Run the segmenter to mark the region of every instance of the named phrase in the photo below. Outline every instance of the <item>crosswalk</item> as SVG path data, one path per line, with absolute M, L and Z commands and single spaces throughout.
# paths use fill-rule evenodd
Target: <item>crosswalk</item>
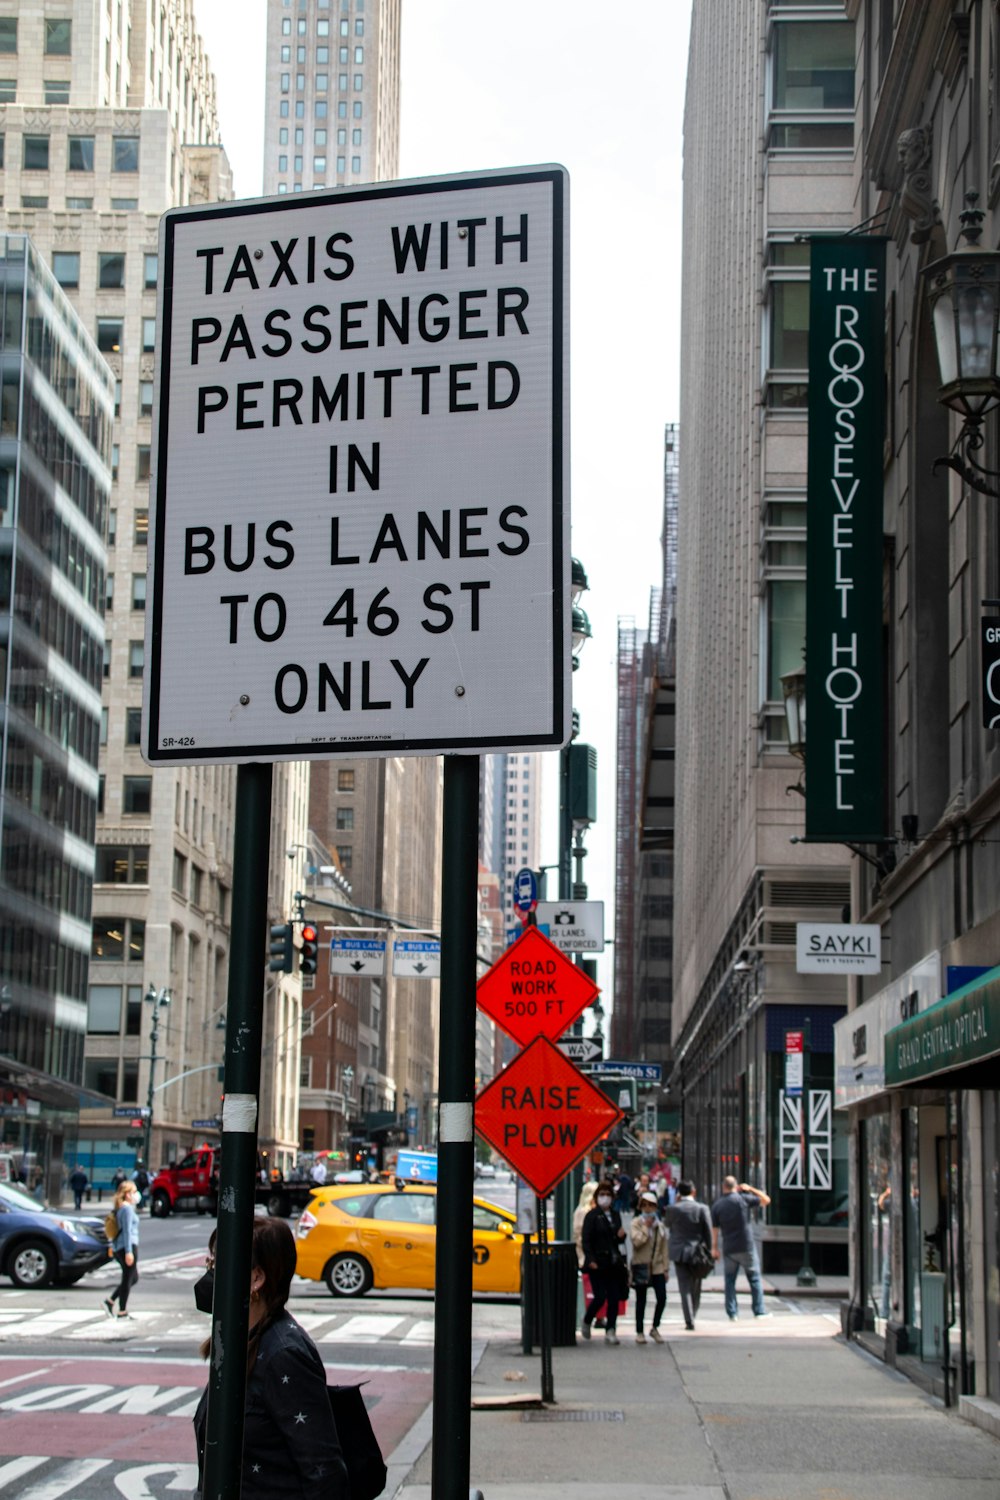
M 183 1344 L 200 1344 L 210 1330 L 207 1317 L 192 1318 L 185 1312 L 134 1307 L 128 1322 L 107 1317 L 98 1300 L 96 1306 L 48 1309 L 38 1305 L 19 1304 L 16 1308 L 0 1310 L 0 1344 L 58 1341 L 98 1343 L 148 1342 L 151 1338 Z M 397 1346 L 426 1348 L 434 1344 L 434 1321 L 414 1315 L 384 1312 L 360 1313 L 338 1309 L 325 1313 L 297 1313 L 297 1319 L 319 1345 L 372 1345 L 385 1342 Z

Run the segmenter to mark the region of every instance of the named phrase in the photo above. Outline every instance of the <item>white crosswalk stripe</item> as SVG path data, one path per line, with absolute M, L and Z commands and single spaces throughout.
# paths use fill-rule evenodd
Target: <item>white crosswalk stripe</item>
M 153 1338 L 177 1344 L 199 1345 L 211 1329 L 208 1317 L 193 1318 L 185 1311 L 160 1311 L 137 1307 L 131 1308 L 128 1321 L 106 1316 L 101 1304 L 86 1308 L 46 1309 L 24 1306 L 0 1313 L 0 1344 L 15 1344 L 21 1341 L 67 1340 L 76 1343 L 127 1343 Z M 297 1314 L 297 1320 L 321 1346 L 397 1343 L 413 1346 L 431 1346 L 434 1341 L 434 1321 L 405 1313 L 374 1312 L 362 1313 L 339 1311 Z

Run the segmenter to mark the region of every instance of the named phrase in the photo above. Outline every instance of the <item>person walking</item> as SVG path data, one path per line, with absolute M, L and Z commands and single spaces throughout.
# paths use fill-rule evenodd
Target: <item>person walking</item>
M 713 1230 L 713 1255 L 717 1261 L 720 1257 L 720 1235 L 723 1261 L 726 1313 L 731 1321 L 738 1320 L 736 1281 L 740 1269 L 744 1269 L 750 1288 L 753 1315 L 758 1318 L 767 1316 L 756 1246 L 750 1216 L 751 1210 L 758 1207 L 765 1208 L 772 1202 L 766 1193 L 745 1183 L 739 1183 L 735 1177 L 729 1176 L 723 1179 L 721 1196 L 712 1204 L 711 1215 Z
M 145 1207 L 148 1198 L 150 1180 L 149 1175 L 141 1159 L 137 1164 L 136 1168 L 131 1177 L 139 1191 L 139 1208 Z
M 584 1315 L 580 1333 L 586 1339 L 590 1339 L 592 1323 L 606 1306 L 606 1342 L 617 1345 L 619 1341 L 616 1330 L 619 1300 L 627 1283 L 627 1274 L 623 1245 L 625 1233 L 619 1212 L 612 1207 L 614 1193 L 611 1183 L 602 1180 L 597 1186 L 593 1205 L 583 1219 L 581 1236 L 585 1267 L 590 1277 L 593 1295 Z
M 710 1254 L 712 1246 L 712 1226 L 707 1206 L 696 1201 L 694 1184 L 687 1180 L 681 1180 L 677 1186 L 677 1198 L 668 1212 L 669 1238 L 669 1257 L 674 1262 L 685 1327 L 693 1332 L 700 1303 L 701 1279 L 693 1275 L 690 1265 L 691 1256 L 700 1242 Z
M 83 1195 L 88 1185 L 88 1177 L 78 1162 L 69 1177 L 69 1185 L 73 1193 L 75 1209 L 78 1213 L 82 1207 Z
M 139 1222 L 137 1210 L 140 1191 L 134 1182 L 126 1179 L 115 1192 L 114 1215 L 118 1223 L 118 1232 L 111 1245 L 111 1251 L 121 1270 L 120 1282 L 103 1304 L 109 1317 L 128 1318 L 127 1305 L 130 1293 L 138 1278 L 138 1268 Z M 118 1301 L 118 1313 L 114 1308 L 114 1301 Z
M 666 1285 L 669 1267 L 667 1234 L 658 1216 L 656 1193 L 648 1189 L 640 1194 L 637 1214 L 630 1226 L 632 1249 L 631 1275 L 636 1297 L 636 1344 L 646 1343 L 643 1328 L 647 1291 L 651 1285 L 654 1293 L 655 1303 L 650 1335 L 653 1341 L 662 1342 L 659 1326 L 666 1304 Z
M 327 1392 L 327 1374 L 314 1341 L 285 1309 L 296 1264 L 296 1244 L 288 1225 L 281 1219 L 261 1217 L 253 1220 L 251 1265 L 248 1356 L 241 1491 L 242 1500 L 349 1500 L 350 1488 L 341 1445 Z M 199 1474 L 197 1495 L 203 1492 L 208 1392 L 206 1387 L 195 1412 L 194 1425 Z M 212 1344 L 207 1339 L 201 1348 L 206 1359 Z M 215 1261 L 210 1241 L 210 1260 Z

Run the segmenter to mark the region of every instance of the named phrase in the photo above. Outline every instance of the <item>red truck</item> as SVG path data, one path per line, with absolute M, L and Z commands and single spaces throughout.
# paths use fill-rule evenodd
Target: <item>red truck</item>
M 160 1169 L 153 1178 L 151 1184 L 150 1213 L 156 1217 L 166 1217 L 173 1213 L 190 1212 L 217 1214 L 220 1148 L 206 1143 L 196 1148 L 177 1163 Z M 255 1201 L 266 1205 L 269 1216 L 289 1217 L 294 1210 L 304 1208 L 315 1188 L 309 1180 L 289 1181 L 273 1176 L 268 1180 L 258 1180 Z

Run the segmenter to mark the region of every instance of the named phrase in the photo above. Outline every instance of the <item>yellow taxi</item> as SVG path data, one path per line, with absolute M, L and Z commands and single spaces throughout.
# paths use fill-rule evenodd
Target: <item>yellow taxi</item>
M 342 1185 L 318 1189 L 301 1215 L 297 1229 L 297 1274 L 305 1279 L 324 1280 L 334 1297 L 360 1297 L 373 1288 L 412 1288 L 432 1290 L 435 1284 L 436 1189 L 428 1184 L 397 1186 L 389 1184 Z M 477 1197 L 473 1202 L 471 1247 L 474 1292 L 520 1293 L 521 1240 L 515 1236 L 515 1214 Z

